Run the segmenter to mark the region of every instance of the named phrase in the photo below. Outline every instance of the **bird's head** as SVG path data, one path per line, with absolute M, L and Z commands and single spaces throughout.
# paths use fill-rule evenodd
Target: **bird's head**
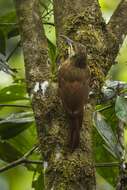
M 83 44 L 79 43 L 74 43 L 73 46 L 73 53 L 70 58 L 72 63 L 77 67 L 81 68 L 85 68 L 87 63 L 87 53 L 86 48 Z
M 77 67 L 81 68 L 85 68 L 87 63 L 87 53 L 86 48 L 83 44 L 76 42 L 64 35 L 60 35 L 62 38 L 66 40 L 66 44 L 67 43 L 69 47 L 68 48 L 68 55 L 72 64 L 73 64 Z

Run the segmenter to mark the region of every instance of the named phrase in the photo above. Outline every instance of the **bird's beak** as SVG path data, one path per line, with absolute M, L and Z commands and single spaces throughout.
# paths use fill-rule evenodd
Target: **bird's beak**
M 74 41 L 70 39 L 70 38 L 66 36 L 61 34 L 60 37 L 61 37 L 66 40 L 66 44 L 67 43 L 69 47 L 68 48 L 68 52 L 69 58 L 75 55 L 74 46 L 73 47 Z
M 71 57 L 75 55 L 75 53 L 73 45 L 70 43 L 68 49 L 68 53 L 69 57 Z

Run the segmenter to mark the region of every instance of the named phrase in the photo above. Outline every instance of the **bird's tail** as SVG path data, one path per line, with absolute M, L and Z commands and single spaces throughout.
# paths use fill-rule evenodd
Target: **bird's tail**
M 82 116 L 81 115 L 79 116 L 71 117 L 70 120 L 70 148 L 73 152 L 74 150 L 75 149 L 79 146 L 80 140 L 80 129 L 82 125 Z

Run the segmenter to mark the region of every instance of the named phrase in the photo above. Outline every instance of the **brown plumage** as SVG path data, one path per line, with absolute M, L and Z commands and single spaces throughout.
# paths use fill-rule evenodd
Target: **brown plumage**
M 87 60 L 86 51 L 82 45 L 77 43 L 75 46 L 75 54 L 66 60 L 62 63 L 59 69 L 58 75 L 59 95 L 61 98 L 63 105 L 64 108 L 68 116 L 70 124 L 70 140 L 69 145 L 70 143 L 70 148 L 73 150 L 78 147 L 80 139 L 80 129 L 82 125 L 83 117 L 84 106 L 87 102 L 88 101 L 89 87 L 89 80 L 90 76 L 89 71 L 87 64 Z

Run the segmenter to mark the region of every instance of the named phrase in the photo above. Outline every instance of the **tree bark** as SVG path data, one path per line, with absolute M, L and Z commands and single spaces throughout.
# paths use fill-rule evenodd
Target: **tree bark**
M 84 116 L 83 126 L 81 130 L 80 147 L 72 153 L 68 147 L 68 140 L 69 128 L 67 119 L 57 93 L 57 84 L 50 79 L 50 71 L 46 64 L 48 59 L 47 48 L 47 43 L 44 32 L 42 28 L 41 18 L 39 10 L 39 4 L 38 0 L 15 0 L 20 29 L 21 38 L 23 47 L 26 74 L 27 88 L 32 101 L 32 104 L 35 116 L 36 124 L 43 160 L 46 163 L 47 167 L 45 174 L 45 190 L 92 190 L 96 189 L 95 176 L 95 171 L 92 158 L 92 113 L 97 100 L 101 98 L 101 88 L 107 73 L 111 65 L 115 62 L 116 52 L 115 46 L 117 42 L 116 38 L 117 34 L 111 30 L 111 24 L 107 27 L 105 23 L 97 0 L 70 0 L 53 0 L 57 41 L 60 54 L 64 59 L 66 49 L 65 42 L 60 38 L 60 34 L 64 34 L 74 40 L 83 44 L 87 47 L 88 57 L 88 62 L 91 72 L 91 79 L 90 84 L 92 95 L 87 106 Z M 43 88 L 44 84 L 47 84 L 47 88 Z
M 48 57 L 47 48 L 47 43 L 41 21 L 41 17 L 39 7 L 39 2 L 35 0 L 16 0 L 15 3 L 19 26 L 24 57 L 26 78 L 27 90 L 32 102 L 33 109 L 35 116 L 37 130 L 40 143 L 41 147 L 41 152 L 43 156 L 43 152 L 42 150 L 44 134 L 45 128 L 44 130 L 45 122 L 45 114 L 47 110 L 47 107 L 45 103 L 45 97 L 42 92 L 41 85 L 45 81 L 49 79 L 49 70 L 47 67 L 47 61 Z
M 125 0 L 121 0 L 121 1 L 116 9 L 113 14 L 107 25 L 107 27 L 111 36 L 112 35 L 114 36 L 114 40 L 109 41 L 109 45 L 110 44 L 112 49 L 111 48 L 111 52 L 113 52 L 112 56 L 113 59 L 115 59 L 119 51 L 119 49 L 123 42 L 126 36 L 127 32 L 127 1 Z M 112 51 L 113 48 L 115 50 L 113 51 Z
M 61 34 L 71 38 L 73 40 L 79 42 L 83 44 L 87 47 L 88 57 L 88 62 L 91 72 L 91 79 L 90 83 L 91 91 L 93 95 L 89 102 L 93 107 L 92 111 L 94 110 L 94 106 L 99 98 L 101 101 L 101 88 L 107 73 L 111 65 L 115 63 L 115 59 L 118 52 L 118 47 L 116 50 L 116 45 L 121 41 L 117 42 L 117 35 L 112 30 L 107 27 L 102 15 L 99 4 L 97 0 L 82 0 L 84 1 L 79 0 L 75 1 L 75 0 L 70 1 L 66 0 L 54 0 L 54 10 L 55 20 L 57 39 L 57 44 L 59 48 L 60 52 L 60 56 L 64 59 L 66 48 L 65 43 L 60 36 Z M 84 163 L 84 179 L 87 179 L 87 172 L 85 172 L 89 167 L 89 170 L 93 172 L 89 173 L 89 179 L 83 184 L 78 176 L 75 180 L 74 185 L 80 180 L 81 187 L 77 189 L 91 189 L 91 190 L 95 188 L 94 178 L 94 169 L 91 163 L 88 167 L 87 162 L 92 163 L 92 157 L 91 134 L 92 128 L 91 121 L 90 122 L 92 113 L 90 112 L 86 117 L 84 116 L 85 119 L 83 128 L 81 132 L 81 137 L 83 133 L 83 139 L 81 143 L 81 146 L 84 147 L 84 150 L 80 147 L 80 152 L 78 156 L 81 158 L 81 162 L 83 158 L 79 156 L 83 154 L 85 159 Z M 80 160 L 78 164 L 77 162 L 77 167 L 81 174 L 82 169 L 80 167 Z M 73 167 L 73 172 L 76 173 L 76 169 L 77 168 Z M 76 189 L 76 184 L 75 187 L 71 187 L 70 189 Z M 123 14 L 125 17 L 126 7 Z M 123 22 L 126 22 L 125 18 Z M 119 34 L 119 35 L 121 39 L 121 34 Z M 85 121 L 87 121 L 87 126 L 85 122 Z M 122 9 L 120 7 L 120 12 Z

